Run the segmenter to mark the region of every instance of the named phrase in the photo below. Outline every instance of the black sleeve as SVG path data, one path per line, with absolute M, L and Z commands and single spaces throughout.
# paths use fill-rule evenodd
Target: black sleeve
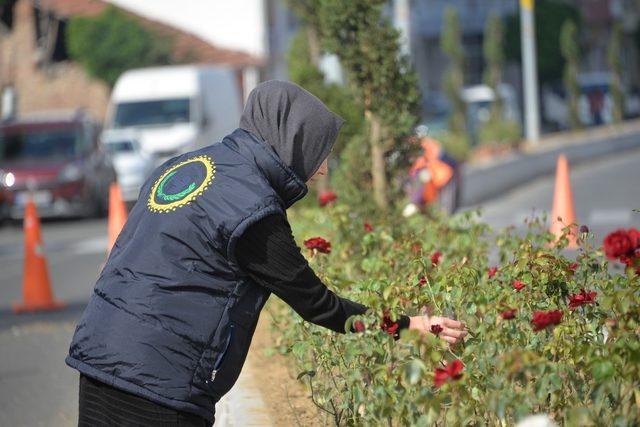
M 348 317 L 365 313 L 368 307 L 338 296 L 326 287 L 313 271 L 294 240 L 290 226 L 284 216 L 276 214 L 266 217 L 249 227 L 240 238 L 235 249 L 235 256 L 240 266 L 254 281 L 270 290 L 288 304 L 304 319 L 310 322 L 330 329 L 344 334 L 344 326 Z M 398 322 L 399 326 L 398 330 L 408 327 L 409 321 L 408 316 L 401 316 Z

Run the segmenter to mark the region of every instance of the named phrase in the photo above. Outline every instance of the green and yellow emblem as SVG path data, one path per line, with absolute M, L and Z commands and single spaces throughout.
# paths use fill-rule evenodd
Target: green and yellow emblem
M 191 202 L 205 191 L 214 179 L 215 173 L 215 164 L 209 156 L 201 155 L 178 163 L 167 169 L 155 182 L 150 192 L 147 207 L 153 212 L 166 212 L 173 211 Z

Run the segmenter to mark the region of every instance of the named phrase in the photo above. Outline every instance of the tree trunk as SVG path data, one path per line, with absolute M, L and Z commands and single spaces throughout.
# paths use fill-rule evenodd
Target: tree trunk
M 367 109 L 365 116 L 369 124 L 370 133 L 369 136 L 371 147 L 371 168 L 374 200 L 377 206 L 385 211 L 388 206 L 386 170 L 384 157 L 385 151 L 381 139 L 381 124 L 379 119 Z
M 307 40 L 309 48 L 309 56 L 310 54 L 312 64 L 318 67 L 320 60 L 321 53 L 319 40 L 318 33 L 316 29 L 310 25 L 308 25 L 306 30 Z

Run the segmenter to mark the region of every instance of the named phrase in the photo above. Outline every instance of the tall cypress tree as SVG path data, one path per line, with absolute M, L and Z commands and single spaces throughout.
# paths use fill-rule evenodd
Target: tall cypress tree
M 459 16 L 457 10 L 450 5 L 445 11 L 443 26 L 441 37 L 441 49 L 447 57 L 449 62 L 449 66 L 444 76 L 444 89 L 452 107 L 449 126 L 452 133 L 463 134 L 466 132 L 466 112 L 465 104 L 461 96 L 461 92 L 464 85 L 464 50 L 462 42 Z
M 608 56 L 608 62 L 612 78 L 611 79 L 610 91 L 613 103 L 613 111 L 612 118 L 614 123 L 619 123 L 624 119 L 625 97 L 622 88 L 622 65 L 621 58 L 622 30 L 621 25 L 617 24 L 613 26 L 609 43 Z
M 487 21 L 484 36 L 483 50 L 486 66 L 483 78 L 485 84 L 494 90 L 495 100 L 492 106 L 491 113 L 491 121 L 495 122 L 502 119 L 502 101 L 498 93 L 498 87 L 502 80 L 503 67 L 505 59 L 504 54 L 503 40 L 504 32 L 501 18 L 497 14 L 492 14 Z
M 565 60 L 564 76 L 563 78 L 565 89 L 567 93 L 568 115 L 569 128 L 574 129 L 579 128 L 581 124 L 578 113 L 578 102 L 580 94 L 579 86 L 577 80 L 577 75 L 579 71 L 579 48 L 577 42 L 577 27 L 573 20 L 568 20 L 563 23 L 560 35 L 560 45 L 562 54 Z

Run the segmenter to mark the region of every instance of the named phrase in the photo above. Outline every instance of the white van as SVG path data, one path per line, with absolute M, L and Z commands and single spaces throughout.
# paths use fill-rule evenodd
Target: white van
M 140 149 L 155 158 L 155 163 L 159 163 L 173 156 L 218 142 L 238 126 L 242 107 L 242 95 L 236 73 L 233 69 L 227 67 L 187 65 L 159 67 L 130 70 L 119 77 L 113 90 L 105 124 L 105 130 L 135 130 Z

